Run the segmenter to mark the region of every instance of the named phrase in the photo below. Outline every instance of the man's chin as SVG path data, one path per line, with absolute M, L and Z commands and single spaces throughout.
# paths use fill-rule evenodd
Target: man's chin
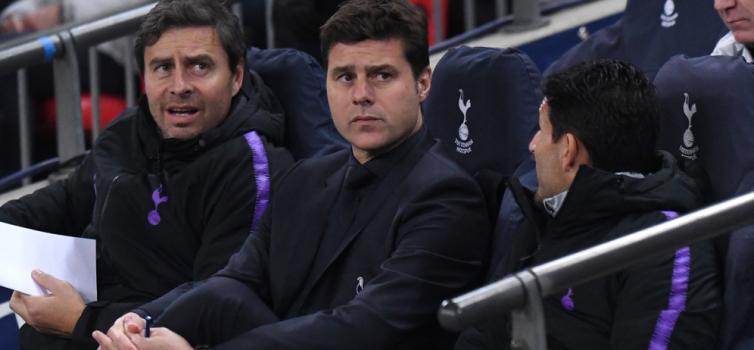
M 193 138 L 199 134 L 195 130 L 187 128 L 179 128 L 181 127 L 175 128 L 171 128 L 163 133 L 163 139 L 170 139 L 185 140 Z
M 750 50 L 754 47 L 754 28 L 748 28 L 744 30 L 733 30 L 733 35 L 735 40 L 745 46 Z

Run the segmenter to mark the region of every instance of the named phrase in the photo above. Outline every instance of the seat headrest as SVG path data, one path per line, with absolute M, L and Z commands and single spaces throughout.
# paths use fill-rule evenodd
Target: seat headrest
M 684 54 L 691 56 L 699 56 L 709 54 L 717 41 L 726 31 L 724 24 L 713 7 L 711 2 L 703 1 L 673 0 L 629 0 L 621 20 L 617 23 L 593 34 L 585 41 L 570 50 L 547 70 L 545 75 L 562 70 L 579 62 L 603 58 L 617 59 L 631 63 L 641 68 L 652 79 L 661 66 L 673 55 Z
M 541 75 L 535 65 L 527 55 L 515 49 L 504 49 L 459 47 L 448 51 L 435 68 L 430 94 L 424 105 L 425 121 L 432 136 L 440 139 L 448 155 L 472 175 L 484 169 L 494 171 L 504 176 L 510 176 L 528 153 L 528 143 L 537 129 L 538 108 L 542 99 L 540 88 Z
M 598 59 L 605 59 L 610 58 L 624 60 L 627 55 L 622 51 L 626 48 L 623 42 L 623 25 L 620 18 L 616 23 L 603 28 L 592 34 L 585 40 L 572 47 L 546 69 L 543 76 L 546 77 L 564 70 L 579 63 L 591 61 Z
M 754 108 L 754 65 L 745 63 L 740 57 L 710 56 L 691 58 L 676 55 L 659 70 L 655 82 L 662 113 L 658 146 L 680 157 L 701 164 L 709 179 L 714 200 L 729 198 L 736 194 L 750 191 L 754 186 Z
M 286 113 L 286 148 L 298 159 L 328 154 L 340 150 L 349 145 L 337 132 L 332 122 L 327 99 L 323 69 L 314 58 L 303 52 L 293 49 L 260 49 L 251 47 L 246 54 L 246 61 L 249 68 L 258 73 L 278 98 Z

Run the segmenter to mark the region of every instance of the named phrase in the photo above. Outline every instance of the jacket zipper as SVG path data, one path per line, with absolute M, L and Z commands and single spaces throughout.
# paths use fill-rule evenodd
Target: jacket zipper
M 109 202 L 110 195 L 112 191 L 112 189 L 117 180 L 119 179 L 120 175 L 116 175 L 111 181 L 111 182 L 110 186 L 109 186 L 101 209 L 99 214 L 97 232 L 98 237 L 99 235 L 100 230 L 102 223 L 103 217 L 107 206 Z

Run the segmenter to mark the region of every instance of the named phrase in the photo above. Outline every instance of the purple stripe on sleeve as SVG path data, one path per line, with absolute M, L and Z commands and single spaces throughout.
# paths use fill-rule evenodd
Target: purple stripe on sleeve
M 676 323 L 681 313 L 685 310 L 690 270 L 691 255 L 689 247 L 685 247 L 676 251 L 672 275 L 671 291 L 667 310 L 662 310 L 657 321 L 655 329 L 649 348 L 651 350 L 663 350 L 667 349 L 668 345 Z
M 662 214 L 665 215 L 666 219 L 671 220 L 676 218 L 680 215 L 677 212 L 673 211 L 662 211 Z
M 255 229 L 269 202 L 270 190 L 270 178 L 268 160 L 262 141 L 255 131 L 251 131 L 244 135 L 247 142 L 252 152 L 253 158 L 254 173 L 256 182 L 256 200 L 251 230 Z

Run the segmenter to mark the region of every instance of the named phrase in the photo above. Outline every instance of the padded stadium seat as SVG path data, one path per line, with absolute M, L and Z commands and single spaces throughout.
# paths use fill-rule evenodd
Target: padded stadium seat
M 539 71 L 529 57 L 516 49 L 503 49 L 459 47 L 451 50 L 439 61 L 434 72 L 430 95 L 424 106 L 425 121 L 431 134 L 443 142 L 446 153 L 479 180 L 489 198 L 492 217 L 496 222 L 493 237 L 493 264 L 502 257 L 509 244 L 505 243 L 511 232 L 523 218 L 511 194 L 506 190 L 500 199 L 501 182 L 510 176 L 521 177 L 521 183 L 533 190 L 537 186 L 533 160 L 528 151 L 528 144 L 538 129 L 538 109 L 543 97 L 540 89 L 541 77 Z
M 275 94 L 286 112 L 286 146 L 296 159 L 325 155 L 339 150 L 349 145 L 337 132 L 331 119 L 326 93 L 324 73 L 321 66 L 312 56 L 294 49 L 266 49 L 250 48 L 245 55 L 248 67 L 259 74 Z
M 100 128 L 104 128 L 126 108 L 126 102 L 123 97 L 106 94 L 100 94 Z M 56 128 L 56 107 L 54 97 L 41 102 L 39 116 L 40 120 L 40 131 L 45 135 L 54 135 Z M 81 103 L 84 129 L 87 134 L 91 136 L 92 126 L 92 107 L 90 94 L 86 93 L 81 95 Z
M 663 115 L 658 146 L 673 153 L 682 160 L 691 173 L 702 179 L 707 178 L 709 187 L 706 193 L 712 203 L 750 192 L 754 189 L 754 94 L 754 65 L 748 64 L 738 57 L 709 56 L 694 58 L 676 56 L 669 60 L 659 71 L 655 80 Z M 726 311 L 723 336 L 727 348 L 744 349 L 754 348 L 754 253 L 754 225 L 732 233 L 729 238 L 727 255 L 725 259 L 725 297 Z
M 541 75 L 535 65 L 527 55 L 515 49 L 504 49 L 460 47 L 447 52 L 435 68 L 430 94 L 424 105 L 425 121 L 432 136 L 441 140 L 448 154 L 472 175 L 483 169 L 494 171 L 506 177 L 511 175 L 528 153 L 528 144 L 537 129 L 538 109 L 542 99 L 540 88 Z
M 10 310 L 7 304 L 11 296 L 12 291 L 8 289 L 0 287 L 0 348 L 5 349 L 21 349 L 18 340 L 18 327 L 15 314 Z
M 524 222 L 524 217 L 516 202 L 510 189 L 505 189 L 494 226 L 492 241 L 490 267 L 488 279 L 492 277 L 492 273 L 501 261 L 513 248 L 516 242 L 511 241 L 515 230 Z M 538 187 L 536 173 L 534 157 L 530 154 L 519 166 L 512 175 L 524 188 L 534 193 Z
M 711 52 L 717 41 L 727 30 L 709 1 L 667 0 L 629 0 L 622 18 L 616 23 L 593 34 L 585 41 L 572 48 L 546 70 L 544 76 L 563 70 L 578 63 L 603 58 L 610 58 L 625 61 L 638 66 L 652 79 L 661 66 L 673 55 L 684 54 L 695 56 L 707 55 Z

